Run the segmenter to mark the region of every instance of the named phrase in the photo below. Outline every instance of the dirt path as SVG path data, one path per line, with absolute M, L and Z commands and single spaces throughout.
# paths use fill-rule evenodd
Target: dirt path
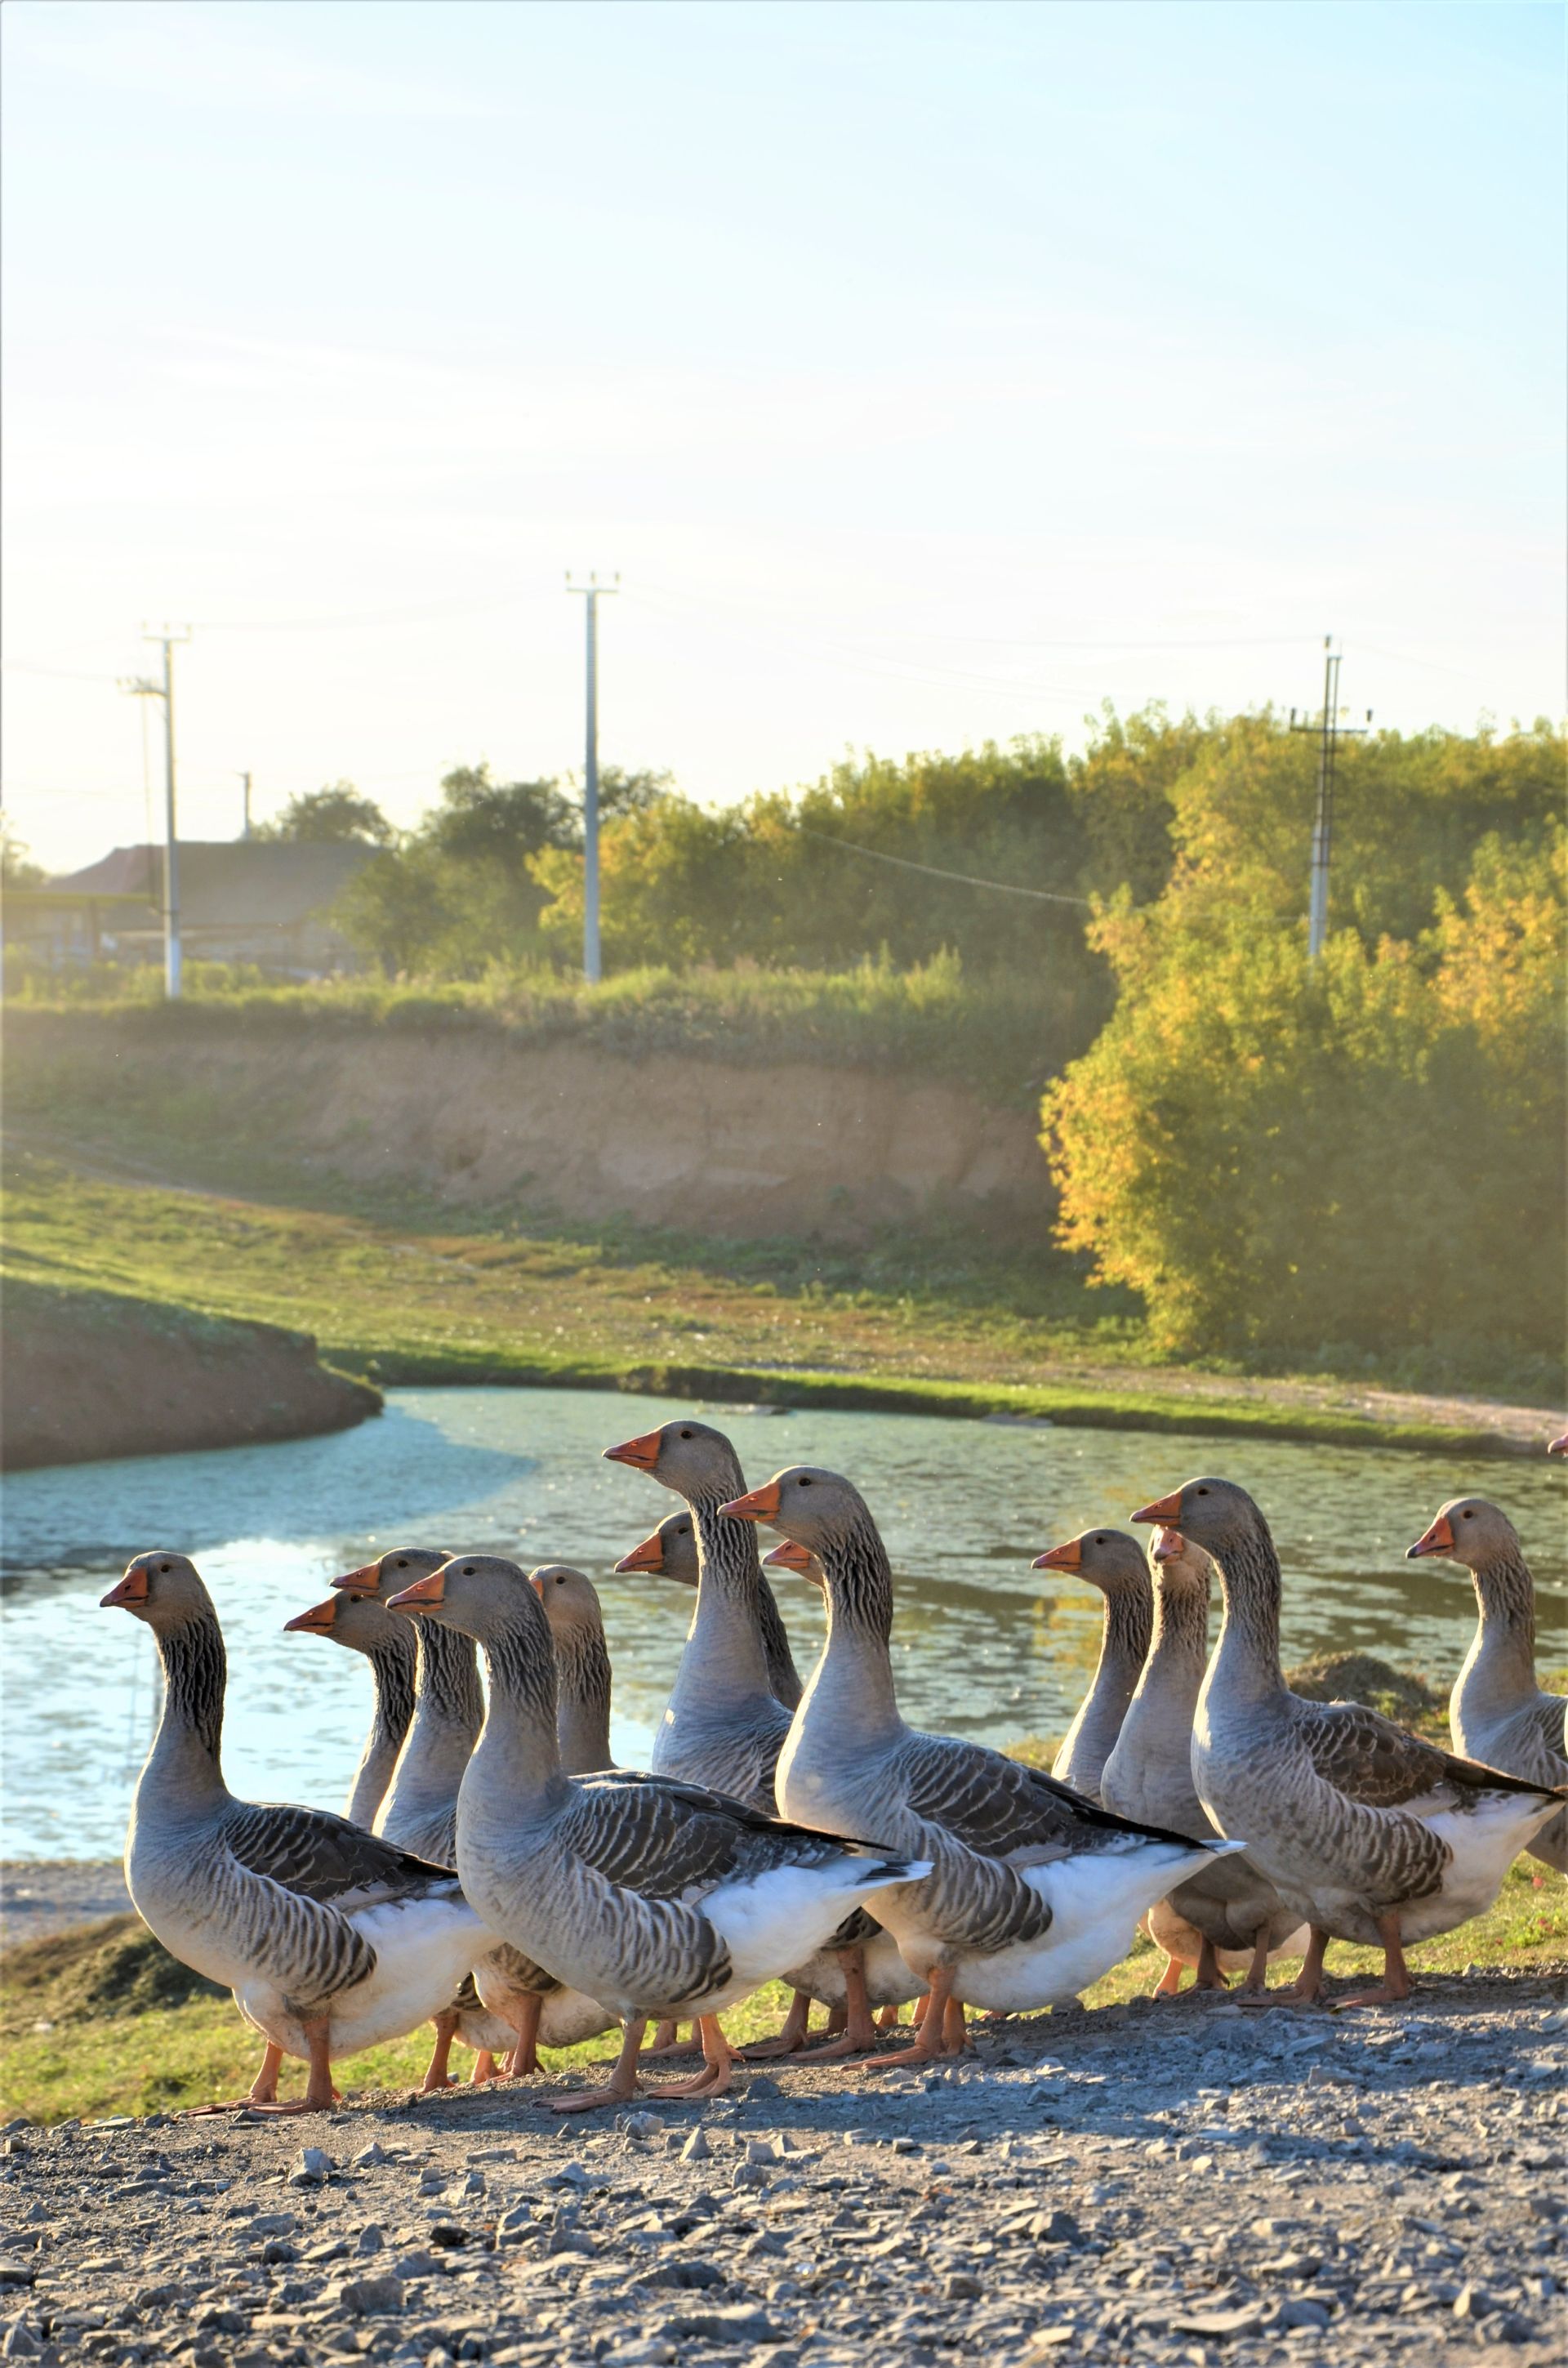
M 384 2097 L 293 2122 L 236 2118 L 11 2131 L 0 2168 L 0 2311 L 11 2323 L 4 2351 L 49 2362 L 181 2361 L 196 2368 L 305 2368 L 337 2353 L 418 2368 L 483 2358 L 508 2368 L 920 2368 L 958 2359 L 997 2368 L 1125 2360 L 1273 2368 L 1558 2362 L 1568 2349 L 1568 1974 L 1426 1982 L 1408 2009 L 1358 2017 L 1283 2009 L 1257 2015 L 1213 1998 L 1058 2014 L 983 2033 L 971 2061 L 924 2075 L 806 2066 L 749 2076 L 735 2097 L 699 2105 L 652 2102 L 583 2123 L 540 2111 L 540 2088 L 458 2092 L 421 2102 Z

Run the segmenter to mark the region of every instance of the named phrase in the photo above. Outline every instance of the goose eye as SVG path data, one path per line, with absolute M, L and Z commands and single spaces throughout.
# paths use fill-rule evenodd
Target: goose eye
M 467 1576 L 471 1576 L 474 1575 L 473 1566 L 465 1565 L 462 1575 Z
M 802 1488 L 810 1486 L 811 1482 L 808 1476 L 801 1476 L 797 1485 Z
M 693 1435 L 692 1431 L 688 1429 L 683 1429 L 678 1436 L 684 1440 L 689 1440 Z
M 159 1569 L 160 1573 L 165 1575 L 168 1574 L 172 1567 L 169 1563 L 165 1562 L 159 1565 Z
M 1465 1508 L 1461 1517 L 1467 1520 L 1473 1518 L 1473 1508 Z

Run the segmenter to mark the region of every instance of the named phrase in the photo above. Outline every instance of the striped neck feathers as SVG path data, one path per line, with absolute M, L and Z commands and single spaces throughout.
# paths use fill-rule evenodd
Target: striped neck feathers
M 434 1620 L 420 1620 L 416 1624 L 417 1657 L 414 1703 L 419 1713 L 461 1730 L 472 1741 L 483 1724 L 484 1707 L 473 1639 Z
M 165 1680 L 165 1699 L 153 1755 L 168 1743 L 194 1744 L 208 1760 L 221 1783 L 221 1748 L 226 1680 L 226 1655 L 218 1619 L 210 1611 L 154 1632 Z
M 846 1527 L 832 1541 L 824 1540 L 818 1551 L 825 1574 L 828 1602 L 828 1642 L 830 1648 L 837 1631 L 873 1642 L 885 1649 L 890 1645 L 893 1604 L 891 1566 L 881 1537 L 869 1518 Z
M 1283 1690 L 1279 1644 L 1281 1575 L 1278 1555 L 1266 1521 L 1258 1514 L 1255 1530 L 1222 1547 L 1213 1557 L 1220 1573 L 1225 1607 L 1217 1656 L 1233 1666 L 1239 1658 L 1277 1690 Z
M 570 1772 L 586 1773 L 609 1767 L 609 1718 L 613 1674 L 603 1630 L 585 1622 L 554 1634 L 558 1703 L 557 1726 L 562 1761 Z

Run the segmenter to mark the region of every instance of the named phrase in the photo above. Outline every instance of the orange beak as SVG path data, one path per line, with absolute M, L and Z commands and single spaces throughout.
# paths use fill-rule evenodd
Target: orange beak
M 1547 1452 L 1551 1454 L 1568 1454 L 1568 1431 L 1549 1442 Z
M 1037 1569 L 1053 1569 L 1075 1572 L 1081 1565 L 1081 1540 L 1074 1539 L 1041 1554 L 1033 1561 L 1030 1566 Z
M 605 1451 L 603 1459 L 620 1462 L 650 1474 L 655 1470 L 662 1442 L 662 1431 L 655 1429 Z
M 787 1569 L 797 1574 L 815 1578 L 815 1559 L 812 1550 L 797 1542 L 787 1539 L 768 1552 L 763 1558 L 764 1565 Z
M 544 1594 L 544 1588 L 542 1579 L 536 1576 L 530 1576 L 528 1582 L 542 1604 Z
M 663 1540 L 656 1531 L 613 1565 L 617 1573 L 641 1572 L 662 1572 L 665 1566 Z
M 338 1598 L 330 1597 L 285 1622 L 285 1633 L 294 1632 L 327 1634 L 333 1629 L 338 1606 Z
M 414 1613 L 419 1613 L 439 1606 L 445 1601 L 445 1565 L 389 1599 L 388 1609 L 402 1609 Z
M 1182 1510 L 1182 1491 L 1178 1489 L 1132 1513 L 1129 1518 L 1137 1523 L 1158 1523 L 1163 1525 L 1178 1526 Z
M 334 1588 L 359 1594 L 375 1594 L 379 1588 L 381 1577 L 381 1565 L 380 1560 L 334 1578 L 330 1583 Z
M 1455 1542 L 1453 1531 L 1447 1516 L 1439 1514 L 1421 1538 L 1407 1550 L 1407 1559 L 1451 1554 Z
M 771 1481 L 722 1506 L 719 1510 L 726 1517 L 770 1523 L 778 1511 L 781 1492 L 777 1482 Z
M 115 1586 L 100 1600 L 99 1608 L 132 1608 L 146 1602 L 149 1593 L 149 1577 L 144 1565 L 132 1565 Z
M 1158 1564 L 1177 1558 L 1182 1551 L 1185 1542 L 1180 1533 L 1169 1527 L 1161 1530 L 1152 1546 L 1152 1557 Z

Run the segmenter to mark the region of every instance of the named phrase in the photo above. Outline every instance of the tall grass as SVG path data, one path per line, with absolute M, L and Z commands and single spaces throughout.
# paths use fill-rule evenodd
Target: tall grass
M 373 1030 L 490 1029 L 543 1042 L 574 1040 L 628 1056 L 663 1051 L 719 1059 L 803 1060 L 932 1072 L 962 1078 L 994 1099 L 1026 1106 L 1045 1081 L 1090 1040 L 1099 1019 L 1078 985 L 1010 975 L 968 978 L 956 954 L 941 953 L 909 969 L 869 959 L 840 972 L 738 966 L 680 972 L 654 966 L 625 971 L 592 986 L 551 968 L 494 965 L 478 980 L 422 982 L 359 976 L 282 985 L 248 967 L 192 963 L 180 1004 L 165 1003 L 155 971 L 104 964 L 73 977 L 34 970 L 17 978 L 14 1002 L 27 1011 L 101 1015 L 168 1029 L 204 1030 L 215 1023 L 248 1029 L 343 1027 Z

